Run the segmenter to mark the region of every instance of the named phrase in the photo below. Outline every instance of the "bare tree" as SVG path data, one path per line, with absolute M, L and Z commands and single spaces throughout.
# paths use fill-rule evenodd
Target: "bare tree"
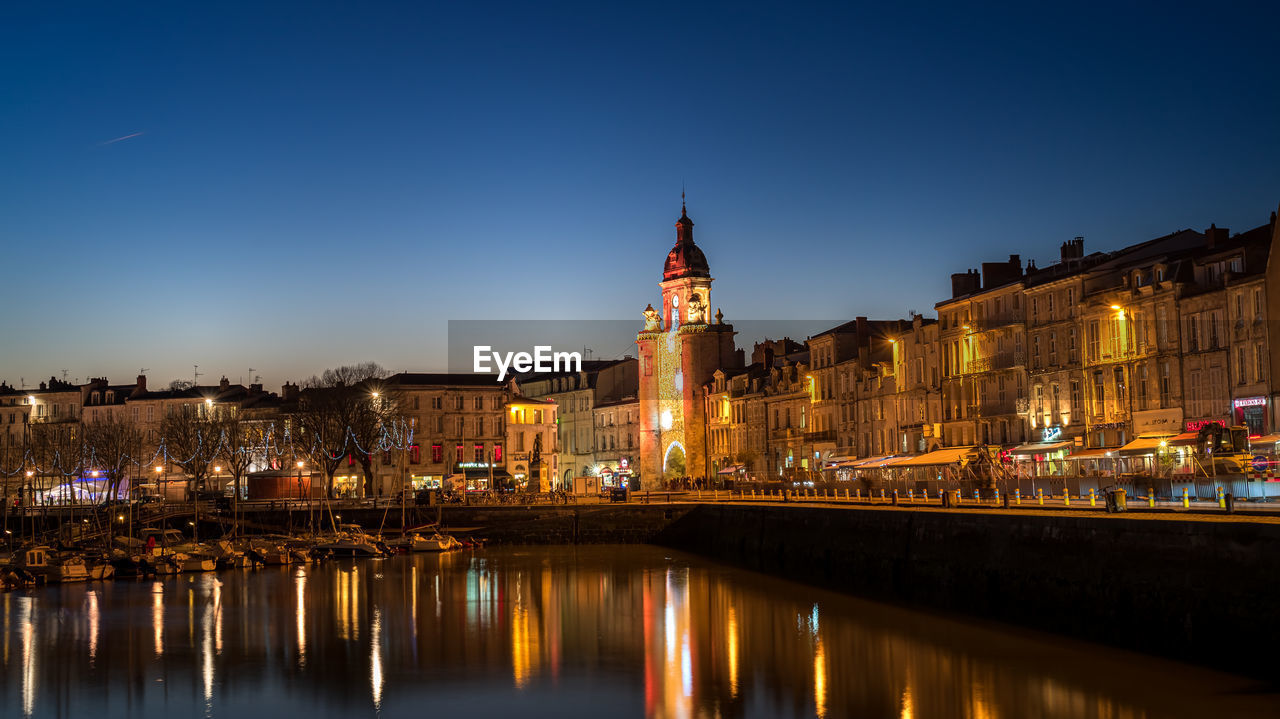
M 193 496 L 205 483 L 211 466 L 221 450 L 222 432 L 217 420 L 216 413 L 209 403 L 184 405 L 174 408 L 173 412 L 165 417 L 161 425 L 161 433 L 168 458 L 183 469 L 188 478 L 187 492 Z
M 33 422 L 28 427 L 30 457 L 34 465 L 33 483 L 39 490 L 50 492 L 70 478 L 78 477 L 82 471 L 80 437 L 76 424 L 69 422 Z M 64 491 L 58 501 L 65 503 L 74 500 Z
M 120 486 L 127 477 L 129 469 L 135 464 L 143 446 L 142 431 L 130 420 L 109 415 L 105 418 L 99 418 L 83 426 L 83 466 L 106 480 L 109 498 L 118 498 Z M 109 542 L 112 525 L 109 516 L 107 522 Z
M 233 477 L 234 493 L 232 505 L 233 513 L 237 510 L 242 491 L 243 480 L 251 467 L 256 463 L 265 462 L 268 438 L 272 426 L 270 422 L 246 419 L 238 407 L 228 407 L 219 414 L 215 423 L 220 434 L 217 458 Z
M 309 459 L 324 475 L 323 493 L 326 498 L 332 498 L 334 476 L 349 451 L 349 440 L 341 393 L 334 388 L 318 387 L 311 386 L 303 389 L 299 396 L 296 413 L 297 435 L 294 440 L 298 452 Z
M 372 492 L 373 474 L 372 470 L 373 454 L 384 445 L 386 427 L 398 410 L 398 395 L 393 388 L 385 388 L 379 380 L 387 373 L 374 361 L 359 364 L 329 369 L 306 382 L 299 403 L 299 425 L 305 430 L 304 443 L 310 443 L 308 453 L 326 474 L 326 496 L 332 497 L 334 476 L 343 457 L 350 456 L 360 463 L 363 475 L 361 494 L 367 496 Z

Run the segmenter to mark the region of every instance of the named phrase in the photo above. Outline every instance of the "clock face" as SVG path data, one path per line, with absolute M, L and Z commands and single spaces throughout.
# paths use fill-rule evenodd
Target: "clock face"
M 673 295 L 672 300 L 672 304 L 673 308 L 678 307 L 679 305 L 679 296 L 677 295 Z

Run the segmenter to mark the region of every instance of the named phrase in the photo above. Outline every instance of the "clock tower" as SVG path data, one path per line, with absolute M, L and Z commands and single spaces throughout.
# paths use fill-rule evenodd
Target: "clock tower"
M 707 425 L 702 388 L 717 370 L 738 365 L 732 325 L 725 324 L 719 312 L 710 318 L 710 294 L 713 281 L 705 255 L 693 242 L 693 224 L 682 202 L 682 215 L 676 223 L 676 243 L 667 256 L 663 271 L 660 309 L 645 308 L 646 327 L 636 336 L 640 354 L 639 381 L 641 478 L 649 488 L 669 477 L 710 478 L 707 457 Z

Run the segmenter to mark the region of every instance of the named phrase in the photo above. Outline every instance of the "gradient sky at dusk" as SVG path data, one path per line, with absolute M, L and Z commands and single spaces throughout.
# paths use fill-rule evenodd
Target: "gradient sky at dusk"
M 929 309 L 949 291 L 948 274 L 1014 253 L 1047 265 L 1063 240 L 1083 234 L 1087 250 L 1112 249 L 1184 228 L 1260 226 L 1280 201 L 1280 102 L 1274 39 L 1277 5 L 1019 4 L 975 10 L 925 4 L 880 3 L 844 8 L 804 4 L 307 3 L 5 4 L 0 10 L 0 224 L 4 325 L 0 379 L 31 384 L 67 368 L 71 379 L 103 375 L 125 383 L 143 366 L 156 385 L 200 371 L 246 381 L 250 365 L 273 387 L 337 364 L 373 359 L 393 369 L 444 369 L 447 319 L 634 319 L 654 299 L 683 184 L 726 320 L 903 316 Z

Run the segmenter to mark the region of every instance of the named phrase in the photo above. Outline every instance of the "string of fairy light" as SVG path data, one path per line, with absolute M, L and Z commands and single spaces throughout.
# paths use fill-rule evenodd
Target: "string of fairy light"
M 274 421 L 252 425 L 240 435 L 260 437 L 261 441 L 242 443 L 232 448 L 234 441 L 224 428 L 208 433 L 197 430 L 195 447 L 185 456 L 173 453 L 168 438 L 161 437 L 151 455 L 123 453 L 115 457 L 98 457 L 97 447 L 87 446 L 81 451 L 63 451 L 56 448 L 48 458 L 28 446 L 16 457 L 0 457 L 0 476 L 13 477 L 24 473 L 28 476 L 97 477 L 119 470 L 141 472 L 155 467 L 176 466 L 182 468 L 214 464 L 220 457 L 233 458 L 246 465 L 257 460 L 265 466 L 282 457 L 323 457 L 335 462 L 347 456 L 373 456 L 380 452 L 403 451 L 414 447 L 414 427 L 408 420 L 398 419 L 380 422 L 377 435 L 367 448 L 360 442 L 359 433 L 349 425 L 341 434 L 341 444 L 325 442 L 319 433 L 311 433 L 309 446 L 295 437 L 287 423 L 281 432 Z

